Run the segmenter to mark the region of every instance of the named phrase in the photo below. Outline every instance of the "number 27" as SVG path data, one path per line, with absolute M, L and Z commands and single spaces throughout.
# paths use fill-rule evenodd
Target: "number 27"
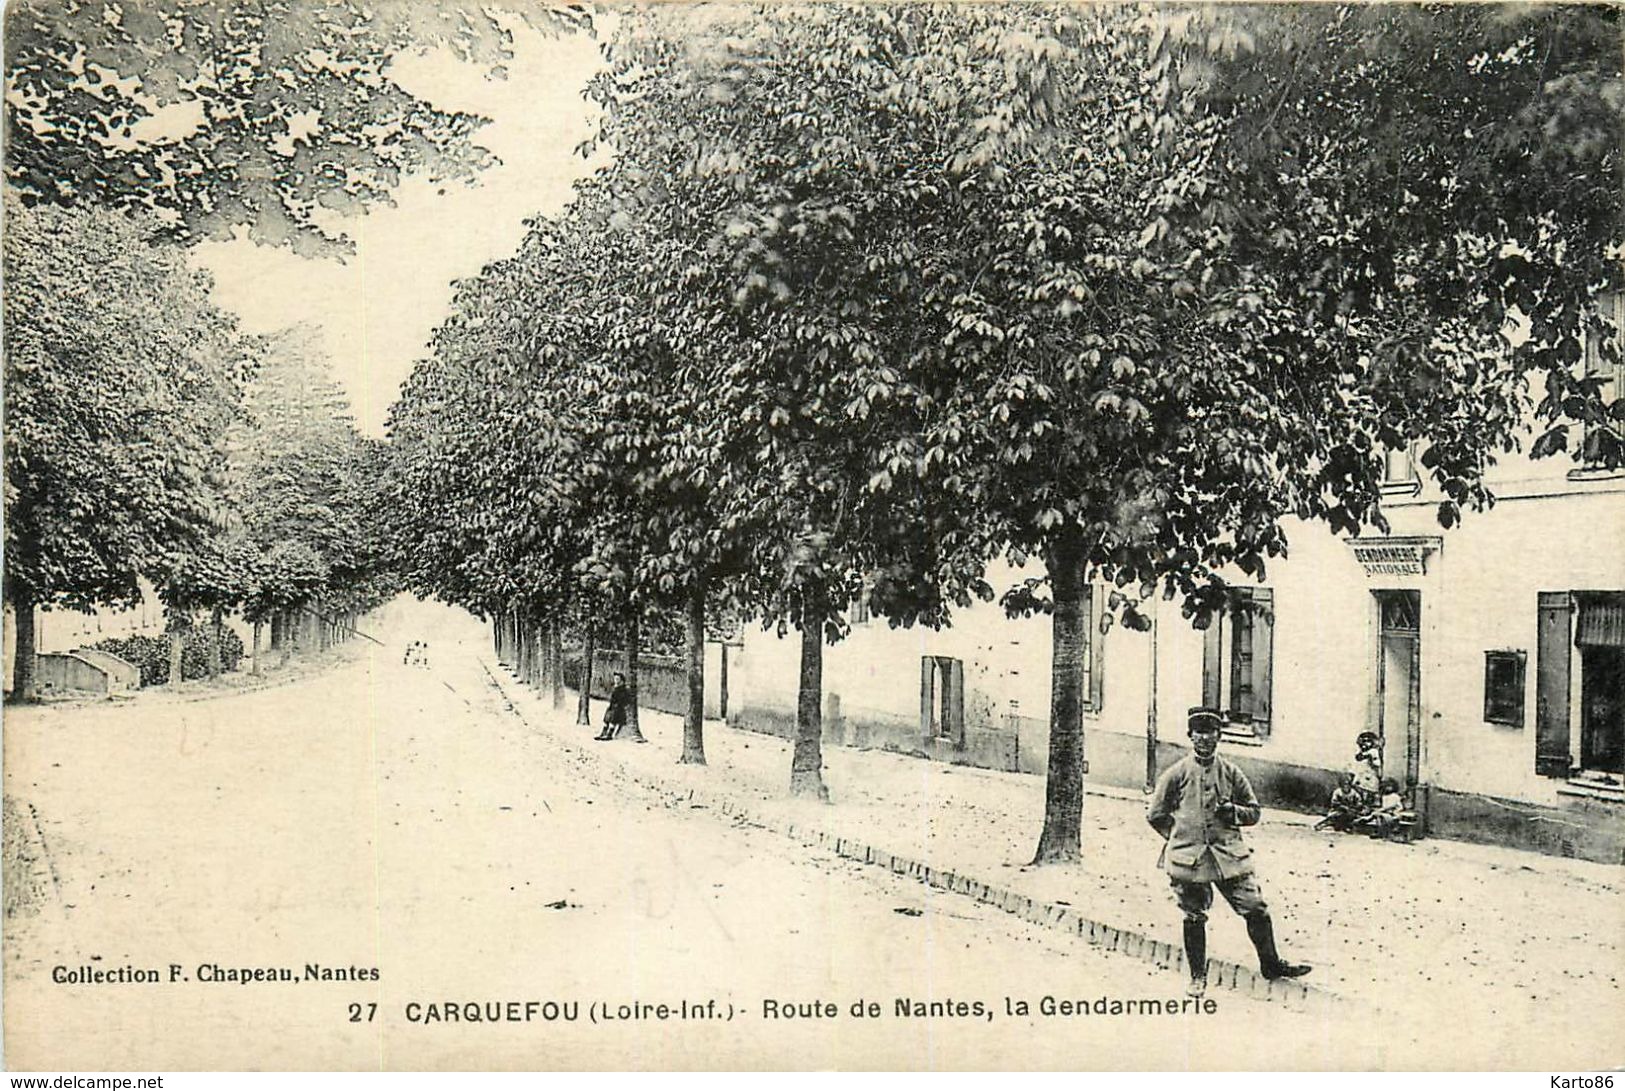
M 364 1005 L 359 1003 L 352 1003 L 348 1005 L 349 1021 L 353 1023 L 374 1021 L 377 1008 L 377 1003 L 368 1003 Z

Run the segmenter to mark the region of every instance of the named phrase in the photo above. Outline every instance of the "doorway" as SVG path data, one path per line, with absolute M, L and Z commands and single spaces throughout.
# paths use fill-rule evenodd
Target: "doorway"
M 1380 631 L 1377 661 L 1376 730 L 1383 743 L 1383 777 L 1394 779 L 1408 792 L 1418 784 L 1420 767 L 1420 593 L 1415 591 L 1379 591 L 1375 594 L 1380 620 Z
M 1609 646 L 1581 646 L 1581 768 L 1590 771 L 1625 775 L 1625 649 Z
M 923 656 L 922 661 L 920 726 L 922 734 L 927 741 L 938 739 L 962 746 L 964 742 L 964 686 L 963 663 L 959 659 L 941 656 Z

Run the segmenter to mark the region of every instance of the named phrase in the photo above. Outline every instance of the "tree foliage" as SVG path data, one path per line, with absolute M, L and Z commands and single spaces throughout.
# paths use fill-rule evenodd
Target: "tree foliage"
M 473 139 L 484 118 L 441 109 L 399 85 L 390 66 L 399 53 L 443 47 L 501 77 L 511 54 L 511 19 L 547 29 L 586 25 L 582 9 L 520 4 L 501 17 L 486 7 L 320 0 L 260 0 L 222 5 L 166 0 L 23 0 L 6 12 L 7 178 L 29 201 L 150 210 L 162 217 L 170 234 L 181 242 L 227 238 L 244 226 L 255 241 L 314 254 L 342 252 L 350 243 L 325 214 L 350 214 L 387 199 L 404 175 L 422 173 L 433 179 L 469 178 L 492 159 Z
M 944 624 L 954 606 L 995 593 L 982 578 L 990 556 L 1043 560 L 1047 575 L 1004 589 L 1008 609 L 1055 613 L 1049 805 L 1040 859 L 1075 856 L 1081 796 L 1081 596 L 1089 578 L 1109 584 L 1111 615 L 1141 627 L 1140 603 L 1160 593 L 1205 626 L 1231 578 L 1262 579 L 1300 521 L 1347 533 L 1386 528 L 1380 504 L 1384 452 L 1412 445 L 1440 491 L 1443 525 L 1493 501 L 1484 474 L 1542 423 L 1533 454 L 1556 454 L 1584 422 L 1587 461 L 1618 467 L 1621 405 L 1584 374 L 1585 346 L 1598 343 L 1596 294 L 1619 286 L 1621 87 L 1617 13 L 1607 8 L 1322 5 L 1149 9 L 1114 5 L 653 6 L 622 15 L 589 95 L 603 110 L 596 142 L 614 155 L 560 218 L 537 222 L 520 251 L 468 284 L 398 409 L 396 443 L 415 482 L 433 482 L 408 526 L 453 573 L 430 581 L 483 603 L 566 594 L 565 572 L 606 596 L 666 596 L 720 575 L 743 611 L 819 642 L 841 636 L 843 607 L 862 591 L 894 624 Z M 804 659 L 802 726 L 815 742 L 817 659 Z
M 332 374 L 331 364 L 313 329 L 294 327 L 267 339 L 258 372 L 246 391 L 244 419 L 231 442 L 235 506 L 246 541 L 238 549 L 253 552 L 243 569 L 253 577 L 242 597 L 255 617 L 320 600 L 334 614 L 370 609 L 394 592 L 394 578 L 387 569 L 379 496 L 383 444 L 358 434 L 346 396 Z
M 217 511 L 223 435 L 237 413 L 251 348 L 236 332 L 234 320 L 208 302 L 208 278 L 188 270 L 178 252 L 150 244 L 160 225 L 103 211 L 24 208 L 8 200 L 5 240 L 6 574 L 8 601 L 81 608 L 134 601 L 139 575 L 160 567 L 171 554 L 190 552 L 209 536 Z

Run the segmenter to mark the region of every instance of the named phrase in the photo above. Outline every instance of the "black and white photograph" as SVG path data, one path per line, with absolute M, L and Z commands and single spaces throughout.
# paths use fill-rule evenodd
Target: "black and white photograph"
M 10 0 L 3 21 L 3 1068 L 44 1073 L 859 1072 L 1535 1072 L 1572 1079 L 1625 1065 L 1625 23 L 1618 4 L 787 2 L 464 0 Z

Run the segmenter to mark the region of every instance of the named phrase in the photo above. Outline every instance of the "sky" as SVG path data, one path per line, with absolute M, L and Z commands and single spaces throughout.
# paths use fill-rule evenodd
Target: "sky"
M 395 207 L 380 207 L 340 225 L 355 240 L 356 252 L 343 261 L 301 258 L 289 251 L 258 246 L 244 239 L 200 246 L 195 260 L 216 278 L 216 302 L 241 316 L 246 331 L 264 334 L 302 321 L 320 326 L 338 378 L 350 395 L 359 429 L 382 437 L 388 410 L 433 330 L 447 313 L 454 280 L 477 273 L 487 262 L 512 254 L 523 235 L 525 218 L 558 212 L 569 199 L 571 184 L 596 166 L 575 152 L 588 135 L 591 113 L 580 92 L 601 61 L 596 42 L 582 35 L 550 37 L 518 28 L 507 81 L 487 80 L 477 66 L 462 64 L 446 54 L 401 58 L 394 67 L 401 85 L 442 107 L 473 112 L 492 119 L 478 137 L 502 162 L 479 175 L 472 186 L 456 182 L 439 187 L 420 179 L 407 179 L 395 193 Z

